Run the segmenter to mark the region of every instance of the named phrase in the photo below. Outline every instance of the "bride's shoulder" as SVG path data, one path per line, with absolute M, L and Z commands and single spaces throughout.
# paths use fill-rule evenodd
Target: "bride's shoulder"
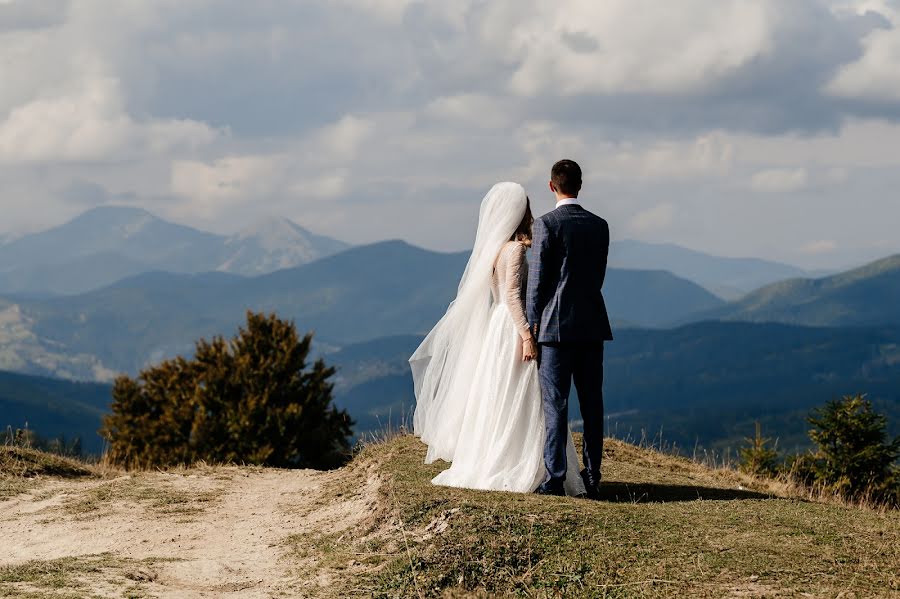
M 527 248 L 526 243 L 522 241 L 518 240 L 510 240 L 505 243 L 502 250 L 509 252 L 524 252 Z
M 525 256 L 527 247 L 524 242 L 517 240 L 511 240 L 505 244 L 502 251 L 509 256 L 521 258 Z

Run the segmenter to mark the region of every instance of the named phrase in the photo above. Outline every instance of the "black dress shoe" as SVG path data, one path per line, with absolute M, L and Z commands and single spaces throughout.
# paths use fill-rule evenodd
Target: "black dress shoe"
M 600 485 L 601 477 L 600 473 L 590 473 L 585 469 L 580 472 L 586 491 L 586 495 L 588 499 L 596 500 L 600 499 Z
M 535 493 L 540 495 L 557 496 L 565 496 L 565 491 L 562 482 L 557 483 L 549 481 L 541 485 L 535 490 Z

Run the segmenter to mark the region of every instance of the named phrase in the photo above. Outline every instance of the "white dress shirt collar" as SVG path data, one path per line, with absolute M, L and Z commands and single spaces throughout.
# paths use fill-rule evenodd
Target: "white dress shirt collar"
M 556 204 L 556 208 L 566 205 L 579 205 L 579 202 L 577 198 L 563 198 L 565 199 L 558 200 Z

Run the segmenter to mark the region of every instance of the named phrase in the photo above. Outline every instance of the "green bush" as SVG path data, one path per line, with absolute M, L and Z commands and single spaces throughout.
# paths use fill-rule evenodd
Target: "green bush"
M 761 476 L 773 476 L 778 470 L 778 454 L 776 450 L 768 445 L 772 440 L 762 436 L 760 423 L 756 422 L 755 438 L 746 438 L 748 445 L 740 449 L 740 470 L 746 473 Z
M 193 359 L 178 357 L 142 371 L 137 379 L 119 377 L 114 384 L 112 412 L 105 420 L 101 433 L 109 440 L 109 459 L 121 465 L 143 467 L 188 464 L 201 460 L 216 463 L 243 463 L 284 467 L 330 468 L 342 464 L 348 456 L 352 422 L 347 413 L 333 407 L 331 378 L 335 372 L 320 359 L 308 367 L 307 360 L 313 335 L 299 339 L 294 323 L 248 311 L 246 325 L 230 342 L 218 336 L 211 341 L 199 340 Z
M 817 446 L 817 451 L 811 454 L 797 457 L 793 465 L 793 471 L 805 482 L 819 485 L 825 489 L 850 498 L 869 498 L 895 504 L 900 496 L 900 474 L 896 465 L 900 450 L 900 437 L 889 440 L 886 431 L 886 417 L 873 411 L 871 403 L 862 394 L 831 401 L 812 413 L 808 420 L 815 428 L 809 431 L 809 436 Z

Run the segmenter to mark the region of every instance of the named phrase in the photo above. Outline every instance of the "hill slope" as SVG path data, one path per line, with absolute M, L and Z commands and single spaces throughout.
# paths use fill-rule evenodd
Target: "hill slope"
M 900 323 L 900 255 L 880 260 L 859 268 L 831 276 L 815 279 L 792 279 L 764 287 L 731 304 L 702 314 L 702 318 L 764 322 L 776 322 L 814 326 L 855 326 L 896 325 Z
M 79 437 L 85 452 L 99 454 L 102 448 L 102 441 L 97 432 L 111 400 L 111 388 L 107 385 L 88 383 L 77 383 L 61 380 L 28 376 L 0 371 L 0 438 L 8 427 L 12 429 L 28 427 L 47 439 L 63 436 L 70 440 Z
M 762 323 L 704 322 L 669 330 L 616 330 L 616 340 L 605 345 L 605 403 L 609 433 L 622 437 L 662 436 L 664 440 L 691 452 L 697 443 L 705 448 L 736 450 L 753 431 L 755 421 L 761 421 L 765 435 L 779 438 L 779 448 L 791 451 L 808 446 L 806 417 L 811 409 L 844 394 L 867 393 L 881 413 L 886 414 L 892 433 L 900 435 L 900 331 L 896 328 L 814 328 Z M 352 413 L 361 431 L 382 428 L 389 422 L 408 421 L 415 400 L 406 360 L 422 338 L 408 337 L 372 341 L 329 356 L 342 366 L 339 402 Z M 578 421 L 577 399 L 570 402 L 570 416 Z
M 659 436 L 689 453 L 697 446 L 718 451 L 738 448 L 759 420 L 766 435 L 779 439 L 779 448 L 791 452 L 809 446 L 806 417 L 811 409 L 844 394 L 867 393 L 878 411 L 886 415 L 891 433 L 900 435 L 900 329 L 814 328 L 762 323 L 704 322 L 670 330 L 617 330 L 617 340 L 606 345 L 605 396 L 608 432 L 616 437 L 636 439 Z M 407 360 L 423 337 L 410 335 L 382 338 L 349 346 L 323 356 L 328 364 L 339 367 L 335 382 L 335 404 L 348 410 L 356 422 L 355 433 L 362 434 L 409 422 L 415 401 Z M 95 434 L 110 396 L 110 388 L 0 373 L 0 426 L 22 426 L 26 420 L 41 436 L 81 436 L 88 451 L 96 451 L 100 440 Z M 19 400 L 13 403 L 2 391 L 6 380 L 14 381 Z M 581 419 L 574 394 L 569 408 L 572 420 Z
M 345 469 L 328 473 L 252 468 L 221 467 L 129 474 L 113 471 L 75 479 L 44 477 L 24 481 L 0 472 L 0 482 L 10 492 L 0 495 L 0 531 L 9 550 L 0 555 L 0 594 L 121 596 L 123 589 L 132 596 L 428 597 L 538 596 L 744 597 L 779 596 L 896 596 L 900 591 L 900 575 L 893 566 L 900 560 L 900 511 L 882 512 L 791 498 L 778 486 L 613 441 L 607 442 L 603 501 L 472 491 L 431 486 L 430 479 L 445 465 L 423 465 L 424 446 L 409 436 L 369 447 Z
M 396 240 L 354 248 L 299 267 L 250 278 L 219 273 L 189 274 L 147 273 L 83 295 L 58 298 L 7 301 L 7 311 L 19 334 L 0 334 L 0 369 L 82 378 L 96 378 L 97 364 L 84 365 L 84 355 L 111 371 L 133 372 L 164 357 L 190 351 L 196 338 L 232 334 L 244 319 L 245 310 L 274 311 L 283 317 L 295 319 L 300 330 L 315 330 L 320 343 L 340 346 L 389 335 L 426 333 L 437 321 L 453 298 L 468 257 L 466 253 L 448 254 L 431 252 Z M 665 272 L 645 271 L 609 271 L 606 298 L 614 320 L 654 327 L 721 304 L 719 299 L 695 284 Z M 49 368 L 41 352 L 82 357 L 80 362 Z

